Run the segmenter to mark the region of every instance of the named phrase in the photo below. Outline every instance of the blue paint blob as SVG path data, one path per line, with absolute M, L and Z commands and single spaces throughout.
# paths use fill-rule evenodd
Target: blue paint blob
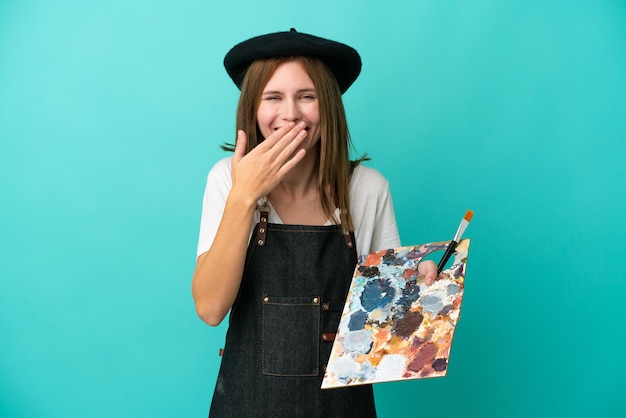
M 460 286 L 456 284 L 452 283 L 447 286 L 447 290 L 448 294 L 453 295 L 457 294 L 459 291 L 460 290 Z
M 438 314 L 444 307 L 443 302 L 441 298 L 435 295 L 426 295 L 421 299 L 420 303 L 424 311 L 430 312 L 436 314 Z
M 395 252 L 392 250 L 387 250 L 387 251 L 383 257 L 382 258 L 383 263 L 388 264 L 393 264 L 393 263 L 396 258 Z
M 351 331 L 359 330 L 363 329 L 367 321 L 368 315 L 365 311 L 360 310 L 353 313 L 350 318 L 348 325 L 348 329 Z
M 403 265 L 405 261 L 402 257 L 398 258 L 394 250 L 388 250 L 384 256 L 383 256 L 382 260 L 384 264 L 393 266 L 396 265 Z
M 395 295 L 395 290 L 387 279 L 377 279 L 371 281 L 366 284 L 360 298 L 362 307 L 367 311 L 370 312 L 380 307 L 382 307 L 390 303 L 393 299 Z
M 405 310 L 409 309 L 414 301 L 420 298 L 420 287 L 412 281 L 408 281 L 405 288 L 402 292 L 402 295 L 398 302 L 398 306 L 399 305 Z
M 356 355 L 361 354 L 368 354 L 373 346 L 373 342 L 371 337 L 368 331 L 364 330 L 360 330 L 358 331 L 348 332 L 344 337 L 342 344 L 345 353 Z

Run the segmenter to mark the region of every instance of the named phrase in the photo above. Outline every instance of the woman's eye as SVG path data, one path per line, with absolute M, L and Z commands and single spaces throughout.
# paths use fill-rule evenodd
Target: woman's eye
M 305 100 L 314 100 L 317 98 L 313 95 L 305 95 L 301 97 Z

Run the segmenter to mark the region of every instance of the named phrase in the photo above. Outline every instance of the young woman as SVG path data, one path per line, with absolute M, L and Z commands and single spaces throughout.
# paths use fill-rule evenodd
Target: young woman
M 209 325 L 218 325 L 230 310 L 226 345 L 209 415 L 219 417 L 315 417 L 367 417 L 376 416 L 371 385 L 321 391 L 320 386 L 358 255 L 400 246 L 388 183 L 378 172 L 349 159 L 349 136 L 341 96 L 360 74 L 361 62 L 358 52 L 344 44 L 290 30 L 253 38 L 238 44 L 225 57 L 225 68 L 241 92 L 237 113 L 237 134 L 233 157 L 220 160 L 210 171 L 204 196 L 197 264 L 192 283 L 192 291 L 198 315 Z M 432 281 L 436 275 L 436 266 L 430 262 L 420 264 L 421 273 Z

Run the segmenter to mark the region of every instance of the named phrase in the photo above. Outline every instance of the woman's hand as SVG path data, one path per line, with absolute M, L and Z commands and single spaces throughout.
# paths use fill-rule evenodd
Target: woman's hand
M 298 148 L 306 136 L 305 123 L 301 122 L 297 124 L 291 122 L 276 131 L 247 154 L 245 154 L 247 139 L 246 135 L 242 130 L 238 131 L 236 145 L 232 161 L 232 175 L 233 187 L 231 192 L 240 193 L 256 202 L 260 198 L 270 193 L 289 171 L 301 161 L 307 151 Z
M 428 287 L 429 286 L 432 285 L 438 275 L 437 272 L 437 265 L 431 260 L 425 260 L 420 262 L 418 266 L 418 271 L 421 275 L 425 277 L 424 281 Z
M 247 138 L 243 131 L 239 131 L 232 162 L 232 175 L 233 185 L 227 198 L 221 222 L 210 249 L 198 257 L 196 267 L 192 281 L 192 291 L 198 315 L 207 323 L 214 326 L 220 323 L 233 305 L 239 290 L 245 262 L 246 249 L 248 245 L 251 224 L 258 199 L 271 191 L 282 179 L 305 155 L 305 150 L 298 148 L 307 134 L 304 123 L 291 123 L 280 128 L 247 154 L 245 154 Z

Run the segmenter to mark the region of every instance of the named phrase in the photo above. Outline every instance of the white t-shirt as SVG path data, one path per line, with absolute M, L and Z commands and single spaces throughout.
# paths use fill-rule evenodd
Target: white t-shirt
M 376 170 L 359 164 L 354 170 L 349 183 L 350 209 L 355 231 L 357 254 L 366 254 L 380 250 L 399 247 L 400 241 L 388 181 Z M 228 194 L 232 186 L 231 169 L 231 156 L 218 161 L 208 173 L 206 186 L 203 201 L 199 240 L 197 250 L 198 256 L 210 249 L 220 223 Z M 270 202 L 269 223 L 283 224 Z M 255 211 L 254 219 L 250 227 L 251 234 L 254 226 L 259 220 L 259 212 Z M 334 215 L 339 219 L 339 208 Z M 332 224 L 330 219 L 327 224 Z

